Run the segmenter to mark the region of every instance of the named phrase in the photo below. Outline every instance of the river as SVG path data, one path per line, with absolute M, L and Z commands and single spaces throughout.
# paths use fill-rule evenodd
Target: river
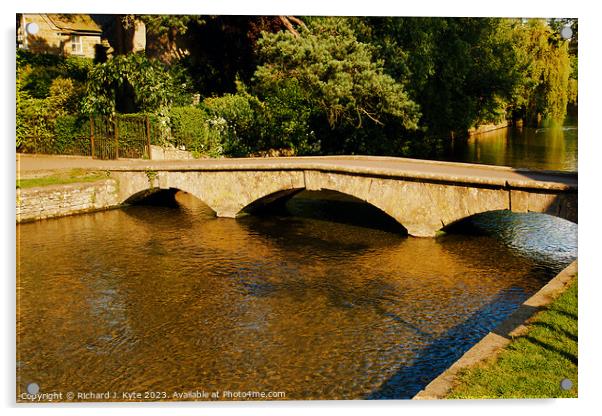
M 512 127 L 499 129 L 473 136 L 465 142 L 461 140 L 444 154 L 440 158 L 444 160 L 526 168 L 577 172 L 578 150 L 578 128 L 576 118 L 568 118 L 563 126 L 543 126 L 538 128 L 524 127 Z
M 230 392 L 284 392 L 286 399 L 354 399 L 411 398 L 577 256 L 577 225 L 541 214 L 494 213 L 477 216 L 458 231 L 431 239 L 405 237 L 396 224 L 375 208 L 332 192 L 302 192 L 287 203 L 287 215 L 247 216 L 234 220 L 217 218 L 205 204 L 186 193 L 176 193 L 176 203 L 162 206 L 135 205 L 121 209 L 17 225 L 17 393 L 35 381 L 42 391 L 77 392 L 115 392 L 108 400 L 123 400 L 122 392 L 160 392 L 152 398 L 171 400 L 186 392 L 219 392 L 221 400 Z M 567 170 L 576 169 L 576 129 L 545 133 L 561 151 L 539 150 L 541 132 L 498 131 L 469 142 L 452 158 L 465 161 Z

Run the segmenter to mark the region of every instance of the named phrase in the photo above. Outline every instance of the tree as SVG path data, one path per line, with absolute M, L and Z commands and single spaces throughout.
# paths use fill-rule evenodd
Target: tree
M 258 42 L 261 64 L 255 72 L 253 80 L 254 91 L 261 99 L 295 92 L 294 105 L 302 107 L 294 112 L 308 115 L 310 125 L 321 140 L 321 149 L 324 153 L 370 151 L 365 141 L 370 139 L 366 131 L 381 130 L 387 124 L 398 126 L 400 131 L 416 129 L 419 115 L 418 107 L 408 96 L 402 85 L 384 72 L 382 63 L 373 59 L 371 46 L 358 41 L 346 18 L 313 18 L 306 29 L 302 28 L 300 37 L 288 32 L 265 34 Z M 282 102 L 283 107 L 293 103 Z M 394 141 L 399 138 L 389 138 Z
M 569 99 L 571 66 L 568 50 L 568 41 L 564 40 L 543 19 L 531 19 L 516 27 L 515 35 L 518 48 L 519 59 L 523 61 L 525 65 L 522 82 L 517 91 L 514 102 L 514 107 L 528 123 L 533 125 L 545 118 L 561 124 L 566 114 L 567 104 Z
M 520 80 L 520 64 L 516 59 L 513 40 L 511 36 L 513 22 L 507 19 L 487 18 L 386 18 L 373 17 L 364 19 L 356 19 L 354 23 L 361 40 L 375 44 L 378 58 L 384 60 L 386 71 L 398 81 L 404 83 L 412 99 L 421 105 L 423 116 L 419 124 L 428 129 L 428 134 L 437 136 L 462 135 L 471 127 L 478 124 L 499 121 L 504 119 L 507 104 Z
M 86 88 L 86 96 L 84 102 L 84 113 L 114 114 L 118 108 L 116 96 L 126 85 L 131 92 L 131 98 L 136 107 L 124 112 L 144 111 L 165 113 L 167 108 L 173 100 L 175 87 L 169 72 L 159 62 L 150 60 L 141 54 L 131 54 L 127 55 L 119 55 L 103 64 L 96 65 L 90 73 Z
M 146 49 L 147 56 L 155 57 L 166 63 L 171 63 L 176 61 L 185 57 L 185 52 L 178 48 L 178 40 L 187 33 L 191 25 L 202 26 L 207 21 L 207 17 L 194 15 L 139 15 L 138 19 L 145 23 L 148 42 L 147 51 Z

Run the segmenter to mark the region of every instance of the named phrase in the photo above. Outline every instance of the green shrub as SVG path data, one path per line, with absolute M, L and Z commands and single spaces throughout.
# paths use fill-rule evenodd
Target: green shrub
M 52 81 L 49 91 L 49 95 L 46 99 L 49 110 L 56 114 L 60 114 L 75 113 L 79 111 L 81 101 L 83 97 L 83 89 L 79 86 L 70 78 L 66 78 L 58 77 Z
M 90 126 L 88 118 L 75 115 L 62 115 L 57 117 L 54 123 L 54 136 L 52 142 L 52 153 L 63 154 L 89 154 L 90 140 Z
M 34 53 L 30 51 L 22 49 L 16 49 L 17 60 L 18 64 L 26 65 L 30 65 L 38 67 L 55 67 L 61 64 L 61 62 L 65 59 L 63 56 L 51 54 L 39 53 Z
M 49 94 L 51 84 L 53 80 L 60 75 L 60 72 L 55 68 L 32 67 L 29 64 L 22 69 L 23 89 L 26 91 L 34 98 L 46 98 Z
M 21 147 L 26 139 L 26 130 L 24 114 L 26 101 L 31 98 L 27 92 L 23 88 L 23 84 L 22 80 L 18 71 L 17 70 L 16 79 L 16 146 L 17 148 Z
M 210 117 L 210 122 L 214 124 L 221 122 L 222 126 L 225 130 L 223 136 L 224 153 L 237 156 L 244 155 L 254 148 L 254 136 L 256 124 L 255 110 L 260 102 L 255 98 L 243 92 L 235 94 L 229 94 L 219 97 L 214 97 L 205 99 L 201 106 Z
M 21 80 L 22 88 L 31 96 L 35 98 L 45 98 L 49 96 L 52 83 L 55 79 L 59 78 L 72 79 L 76 88 L 82 88 L 88 77 L 89 73 L 93 66 L 93 60 L 89 58 L 77 57 L 65 57 L 49 54 L 36 54 L 19 49 L 17 52 L 17 73 Z
M 71 56 L 64 58 L 64 59 L 59 66 L 61 76 L 70 78 L 80 83 L 85 83 L 87 80 L 90 72 L 94 66 L 93 59 L 81 57 Z
M 16 146 L 19 151 L 39 151 L 61 153 L 61 145 L 55 145 L 55 126 L 58 116 L 78 112 L 83 94 L 83 84 L 92 65 L 92 59 L 76 57 L 65 57 L 48 54 L 35 54 L 22 50 L 17 50 L 16 63 Z M 58 143 L 65 138 L 61 136 Z
M 41 145 L 48 144 L 52 142 L 54 135 L 54 119 L 48 109 L 46 100 L 37 98 L 32 98 L 27 96 L 20 101 L 17 110 L 17 151 L 33 152 Z
M 212 117 L 207 114 L 205 110 L 195 107 L 189 106 L 187 107 L 174 107 L 170 109 L 169 115 L 171 131 L 171 141 L 177 148 L 190 151 L 197 155 L 205 155 L 213 157 L 224 155 L 223 139 L 226 134 L 227 128 L 227 124 L 226 120 L 220 117 Z
M 238 86 L 239 91 L 235 94 L 226 94 L 220 97 L 205 98 L 201 106 L 214 120 L 223 119 L 226 123 L 226 130 L 223 139 L 225 153 L 232 156 L 242 156 L 253 152 L 274 149 L 289 149 L 296 154 L 305 154 L 314 152 L 316 139 L 309 126 L 311 110 L 299 85 L 293 80 L 287 83 L 283 83 L 266 94 L 263 101 L 247 92 L 240 82 Z
M 173 100 L 172 105 L 177 107 L 184 106 L 188 106 L 192 105 L 194 92 L 193 87 L 193 81 L 192 79 L 186 70 L 180 63 L 176 62 L 169 67 L 168 69 L 172 82 L 171 87 Z
M 59 153 L 70 153 L 75 136 L 70 131 L 76 128 L 73 120 L 78 118 L 67 114 L 77 112 L 82 90 L 77 88 L 72 80 L 59 77 L 53 80 L 50 86 L 48 98 L 32 98 L 27 92 L 22 90 L 17 81 L 17 113 L 16 122 L 17 138 L 16 145 L 18 150 L 28 152 Z M 82 150 L 77 150 L 75 154 L 87 154 Z M 81 148 L 81 142 L 76 148 Z M 79 133 L 76 137 L 82 137 Z
M 281 82 L 278 88 L 263 89 L 264 100 L 258 108 L 257 115 L 257 134 L 260 139 L 260 150 L 289 148 L 296 154 L 309 154 L 319 150 L 319 144 L 310 125 L 311 116 L 316 110 L 306 98 L 306 94 L 295 79 Z

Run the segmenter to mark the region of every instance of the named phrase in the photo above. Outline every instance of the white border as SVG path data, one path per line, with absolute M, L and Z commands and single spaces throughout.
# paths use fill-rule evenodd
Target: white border
M 193 406 L 193 413 L 239 415 L 243 410 L 245 414 L 304 415 L 308 413 L 327 414 L 341 411 L 349 415 L 373 412 L 398 415 L 402 412 L 428 414 L 490 415 L 527 412 L 563 415 L 589 413 L 600 404 L 601 348 L 599 294 L 601 277 L 596 271 L 596 256 L 600 256 L 597 214 L 602 207 L 598 193 L 599 186 L 598 159 L 602 156 L 599 101 L 602 96 L 600 85 L 600 29 L 600 17 L 592 1 L 540 1 L 508 0 L 501 2 L 491 2 L 459 0 L 441 2 L 429 0 L 414 1 L 376 0 L 361 1 L 317 0 L 188 1 L 154 2 L 147 0 L 107 0 L 85 3 L 80 0 L 24 0 L 16 2 L 2 2 L 3 35 L 2 50 L 3 96 L 1 101 L 4 132 L 2 139 L 3 175 L 3 244 L 1 252 L 4 260 L 2 313 L 2 343 L 0 389 L 5 413 L 67 415 L 78 414 L 106 415 L 107 411 L 122 409 L 129 412 L 139 411 L 149 415 L 190 414 Z M 462 16 L 579 17 L 579 96 L 580 110 L 579 169 L 580 175 L 579 278 L 579 322 L 580 332 L 579 343 L 579 400 L 440 401 L 432 402 L 391 401 L 369 402 L 362 401 L 344 402 L 230 403 L 115 405 L 89 405 L 84 408 L 71 405 L 28 407 L 14 406 L 15 336 L 15 198 L 14 183 L 15 173 L 14 150 L 14 33 L 16 12 L 47 12 L 98 13 L 246 14 L 345 15 Z

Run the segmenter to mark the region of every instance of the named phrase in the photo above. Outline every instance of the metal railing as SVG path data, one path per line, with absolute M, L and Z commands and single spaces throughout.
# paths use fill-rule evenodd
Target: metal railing
M 96 116 L 90 117 L 90 139 L 93 157 L 101 159 L 134 158 L 146 158 L 150 159 L 151 155 L 150 144 L 151 146 L 151 131 L 150 120 L 147 115 L 118 115 L 112 118 L 108 116 Z
M 36 116 L 25 121 L 27 129 L 23 143 L 18 151 L 26 153 L 73 155 L 84 156 L 90 156 L 99 159 L 136 158 L 151 158 L 151 134 L 158 130 L 151 125 L 151 120 L 148 115 L 138 115 L 119 114 L 113 117 L 102 115 L 97 115 L 86 118 L 73 115 L 70 121 L 76 123 L 76 128 L 67 129 L 69 134 L 63 133 L 59 134 L 58 118 L 50 116 Z

